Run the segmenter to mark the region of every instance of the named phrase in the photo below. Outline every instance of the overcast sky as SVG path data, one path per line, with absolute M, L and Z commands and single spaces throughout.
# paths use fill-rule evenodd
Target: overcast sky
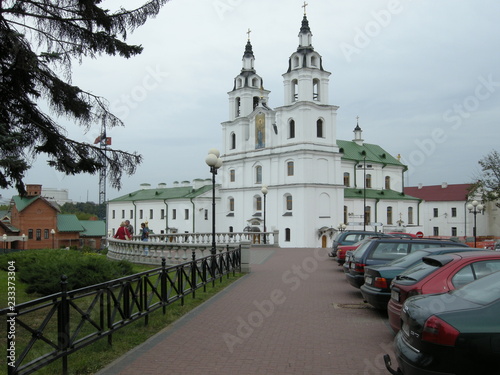
M 308 0 L 307 12 L 314 49 L 323 56 L 323 68 L 330 72 L 330 104 L 338 105 L 337 134 L 339 139 L 352 140 L 357 115 L 366 142 L 378 144 L 395 156 L 400 155 L 410 169 L 404 183 L 408 186 L 472 182 L 480 173 L 478 161 L 494 149 L 499 150 L 500 91 L 499 2 L 494 0 L 382 0 L 330 1 Z M 112 137 L 113 147 L 142 154 L 145 160 L 134 176 L 124 177 L 122 191 L 107 187 L 107 198 L 111 199 L 138 189 L 141 183 L 160 184 L 211 177 L 204 160 L 211 147 L 222 148 L 221 123 L 228 120 L 228 93 L 241 69 L 248 28 L 255 57 L 255 69 L 264 81 L 264 88 L 271 91 L 268 106 L 277 107 L 283 104 L 282 74 L 288 69 L 288 58 L 298 47 L 298 35 L 303 15 L 302 0 L 170 0 L 156 17 L 128 37 L 127 42 L 144 45 L 144 53 L 128 60 L 117 57 L 105 57 L 74 65 L 73 84 L 108 99 L 114 112 L 124 120 L 126 127 L 109 130 L 107 135 Z M 98 176 L 65 176 L 46 167 L 45 158 L 40 157 L 24 181 L 50 188 L 69 189 L 69 197 L 75 201 L 98 201 Z M 68 135 L 92 143 L 100 133 L 99 124 L 85 135 L 80 128 L 67 123 Z M 135 0 L 104 1 L 110 9 L 116 9 L 116 3 L 130 9 L 143 3 Z M 0 191 L 4 198 L 15 194 L 14 189 Z

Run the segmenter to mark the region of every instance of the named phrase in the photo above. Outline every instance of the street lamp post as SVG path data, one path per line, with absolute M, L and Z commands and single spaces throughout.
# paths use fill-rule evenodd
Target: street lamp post
M 366 170 L 369 169 L 369 170 L 373 169 L 371 165 L 370 164 L 367 168 L 366 161 L 366 153 L 367 152 L 363 151 L 363 167 L 362 165 L 363 171 L 363 229 L 365 232 L 366 228 L 367 219 L 366 200 L 367 200 L 366 195 L 366 187 L 367 189 L 366 182 Z M 358 165 L 358 169 L 362 166 Z
M 484 211 L 484 206 L 475 200 L 474 200 L 466 206 L 469 211 L 470 214 L 471 212 L 474 216 L 473 234 L 474 238 L 474 247 L 476 247 L 477 240 L 476 223 L 476 217 L 478 213 L 483 213 Z
M 266 236 L 267 229 L 266 228 L 266 198 L 268 191 L 268 189 L 266 185 L 263 185 L 261 189 L 262 195 L 263 193 L 264 203 L 263 212 L 264 236 L 263 240 L 265 245 L 267 243 Z
M 22 236 L 23 248 L 24 251 L 26 248 L 26 242 L 25 244 L 26 238 L 26 236 L 23 232 Z
M 55 249 L 55 230 L 53 229 L 51 229 L 52 241 L 52 248 Z
M 205 160 L 207 165 L 210 167 L 210 171 L 212 174 L 212 235 L 212 242 L 211 255 L 214 256 L 216 255 L 215 226 L 215 176 L 217 175 L 217 171 L 222 165 L 222 160 L 219 156 L 221 155 L 217 149 L 210 149 L 207 156 Z M 214 259 L 212 259 L 212 263 L 214 267 Z
M 4 254 L 6 251 L 6 247 L 7 235 L 5 234 L 4 233 L 2 237 L 3 239 L 3 244 Z

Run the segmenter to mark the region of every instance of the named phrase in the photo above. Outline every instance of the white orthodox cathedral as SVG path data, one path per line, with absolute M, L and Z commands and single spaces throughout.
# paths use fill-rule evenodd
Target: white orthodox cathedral
M 312 46 L 312 34 L 305 13 L 299 33 L 299 45 L 289 58 L 287 71 L 283 75 L 284 105 L 277 108 L 270 107 L 269 94 L 254 66 L 254 56 L 250 39 L 246 43 L 241 71 L 234 80 L 234 87 L 229 93 L 229 120 L 222 123 L 223 146 L 221 152 L 223 164 L 218 173 L 224 176 L 216 191 L 216 232 L 279 231 L 279 245 L 283 247 L 330 247 L 333 235 L 338 228 L 392 231 L 419 226 L 418 209 L 420 200 L 404 194 L 403 175 L 407 167 L 380 146 L 363 142 L 360 125 L 355 127 L 353 141 L 338 140 L 336 134 L 336 114 L 339 107 L 329 103 L 329 72 L 325 70 L 321 55 Z M 118 228 L 120 221 L 128 219 L 138 228 L 143 220 L 156 232 L 198 233 L 211 231 L 212 189 L 211 180 L 196 180 L 192 183 L 177 183 L 172 187 L 145 188 L 110 201 L 108 205 L 108 226 L 111 231 Z M 267 195 L 263 195 L 263 186 L 267 186 Z

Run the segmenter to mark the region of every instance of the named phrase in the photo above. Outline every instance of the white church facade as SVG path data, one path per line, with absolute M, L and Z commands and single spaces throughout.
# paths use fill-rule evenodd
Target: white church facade
M 336 114 L 339 107 L 329 103 L 329 77 L 331 73 L 324 69 L 321 55 L 313 49 L 312 34 L 305 14 L 299 33 L 299 45 L 289 58 L 287 71 L 283 75 L 284 105 L 276 108 L 270 107 L 269 94 L 254 66 L 255 59 L 250 39 L 246 43 L 241 72 L 235 77 L 233 88 L 228 94 L 229 104 L 229 119 L 222 123 L 222 143 L 221 156 L 223 163 L 218 174 L 220 181 L 216 189 L 216 232 L 267 231 L 279 231 L 279 245 L 283 247 L 330 247 L 335 231 L 344 223 L 344 228 L 384 231 L 406 231 L 414 233 L 420 229 L 418 209 L 421 200 L 404 194 L 403 177 L 407 167 L 380 146 L 363 142 L 361 128 L 356 124 L 353 141 L 337 140 Z M 145 188 L 108 202 L 108 228 L 118 228 L 120 220 L 130 219 L 137 228 L 141 221 L 147 220 L 155 232 L 211 232 L 211 180 L 197 180 L 195 184 L 184 186 Z M 266 196 L 262 191 L 264 186 L 268 188 Z
M 222 123 L 223 143 L 222 157 L 224 178 L 219 191 L 225 225 L 236 230 L 245 225 L 263 231 L 263 195 L 260 188 L 267 185 L 266 208 L 266 230 L 279 230 L 281 246 L 307 247 L 323 246 L 329 242 L 331 233 L 343 222 L 353 229 L 363 227 L 363 203 L 366 203 L 368 229 L 376 229 L 375 223 L 382 229 L 384 225 L 396 226 L 400 213 L 404 213 L 405 221 L 409 211 L 416 211 L 418 200 L 403 194 L 403 173 L 407 168 L 379 146 L 364 143 L 361 129 L 356 126 L 354 141 L 339 141 L 336 136 L 336 115 L 339 107 L 329 103 L 329 72 L 324 69 L 321 55 L 312 47 L 312 34 L 305 14 L 299 33 L 299 47 L 290 55 L 287 71 L 283 74 L 284 106 L 272 109 L 269 105 L 269 91 L 265 90 L 254 66 L 254 56 L 250 39 L 246 44 L 241 72 L 234 80 L 234 88 L 229 94 L 229 120 Z M 417 224 L 416 214 L 412 223 Z

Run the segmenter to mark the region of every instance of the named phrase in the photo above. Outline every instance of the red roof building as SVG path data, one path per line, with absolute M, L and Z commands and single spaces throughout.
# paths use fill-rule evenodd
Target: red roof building
M 467 201 L 472 184 L 448 184 L 444 183 L 440 185 L 408 187 L 404 188 L 404 194 L 421 199 L 428 202 L 437 201 Z

